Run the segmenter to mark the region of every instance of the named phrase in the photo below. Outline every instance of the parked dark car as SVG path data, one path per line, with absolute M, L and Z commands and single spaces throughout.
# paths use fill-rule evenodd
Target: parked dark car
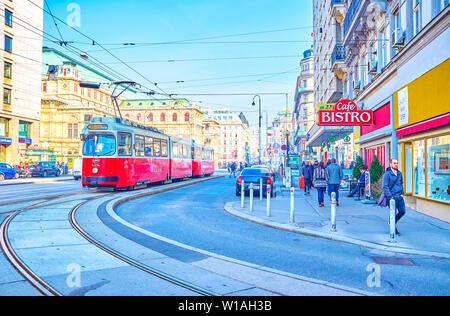
M 10 165 L 6 163 L 0 163 L 0 171 L 3 175 L 3 178 L 6 179 L 15 179 L 19 178 L 19 174 L 16 169 L 15 169 Z
M 255 196 L 258 196 L 261 189 L 264 191 L 263 192 L 264 197 L 267 193 L 267 187 L 270 186 L 271 190 L 271 197 L 276 197 L 275 188 L 275 179 L 273 175 L 267 168 L 245 168 L 241 173 L 237 179 L 236 184 L 236 196 L 241 196 L 242 182 L 244 180 L 244 193 L 246 194 L 250 192 L 250 184 L 253 183 L 254 192 Z M 260 179 L 262 179 L 263 185 L 260 189 L 260 187 Z
M 54 176 L 58 177 L 61 175 L 61 171 L 54 163 L 48 162 L 40 162 L 32 168 L 32 176 L 35 177 L 43 177 Z

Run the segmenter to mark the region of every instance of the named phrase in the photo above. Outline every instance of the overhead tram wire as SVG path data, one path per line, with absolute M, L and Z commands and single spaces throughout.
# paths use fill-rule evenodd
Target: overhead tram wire
M 79 34 L 88 39 L 93 43 L 97 45 L 110 55 L 119 61 L 128 68 L 153 85 L 166 96 L 169 96 L 171 99 L 170 94 L 169 94 L 158 86 L 158 84 L 152 81 L 143 75 L 142 74 L 115 55 L 99 43 L 89 36 L 69 25 L 67 23 L 56 16 L 54 16 L 55 18 L 56 19 L 72 29 Z M 30 0 L 26 0 L 29 2 L 40 9 L 44 12 L 48 14 L 50 14 L 49 12 L 44 9 L 46 8 L 41 7 Z M 143 85 L 140 85 L 149 91 L 153 89 L 148 88 Z
M 94 57 L 90 56 L 86 61 L 102 71 L 104 73 L 111 77 L 116 81 L 133 81 L 115 70 L 109 66 L 105 65 Z M 45 39 L 54 43 L 61 43 L 58 41 L 55 42 L 56 37 L 48 33 L 43 31 L 27 22 L 21 19 L 16 17 L 15 19 L 17 24 L 22 27 L 36 34 L 41 36 Z M 78 48 L 69 44 L 65 45 L 59 45 L 70 52 L 74 55 L 78 57 L 84 52 Z M 18 20 L 24 23 L 28 26 L 31 26 L 38 31 L 35 31 L 18 22 Z M 38 61 L 26 58 L 33 61 L 38 62 Z M 18 55 L 25 58 L 25 56 Z M 111 81 L 110 84 L 114 84 Z M 140 91 L 142 93 L 146 92 Z

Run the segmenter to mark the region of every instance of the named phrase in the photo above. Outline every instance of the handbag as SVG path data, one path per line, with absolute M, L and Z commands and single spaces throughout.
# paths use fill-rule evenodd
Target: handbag
M 385 191 L 383 191 L 380 197 L 377 202 L 378 205 L 382 207 L 388 207 L 389 205 L 388 200 L 384 192 Z M 400 174 L 398 174 L 396 179 L 391 187 L 389 187 L 390 192 L 391 191 L 398 181 L 399 177 Z

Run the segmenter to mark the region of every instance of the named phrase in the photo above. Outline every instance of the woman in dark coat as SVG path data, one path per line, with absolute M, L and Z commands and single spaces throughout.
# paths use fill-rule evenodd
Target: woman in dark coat
M 313 182 L 314 186 L 317 190 L 318 194 L 318 199 L 319 207 L 324 207 L 324 196 L 327 185 L 329 180 L 328 173 L 323 162 L 321 162 L 318 167 L 314 170 L 313 177 Z

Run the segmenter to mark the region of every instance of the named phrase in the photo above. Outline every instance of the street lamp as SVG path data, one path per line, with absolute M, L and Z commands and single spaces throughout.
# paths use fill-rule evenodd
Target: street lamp
M 259 95 L 255 95 L 253 98 L 252 106 L 254 106 L 256 105 L 255 102 L 256 97 L 258 97 L 259 101 L 259 164 L 261 164 L 261 121 L 262 117 L 261 112 L 261 97 Z

